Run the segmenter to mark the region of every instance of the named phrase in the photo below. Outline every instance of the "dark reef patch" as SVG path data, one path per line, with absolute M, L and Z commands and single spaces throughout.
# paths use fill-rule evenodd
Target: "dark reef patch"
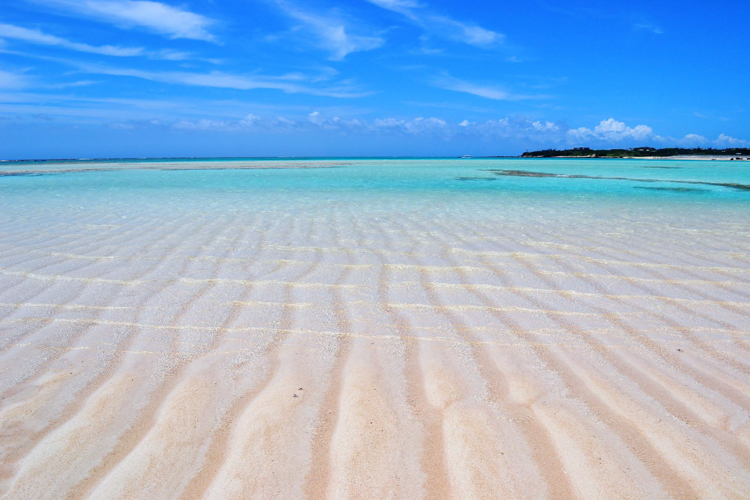
M 52 175 L 57 175 L 61 172 L 29 172 L 24 171 L 20 172 L 0 172 L 0 177 L 32 177 Z
M 750 191 L 750 184 L 726 183 L 703 181 L 676 180 L 672 179 L 650 179 L 619 177 L 608 177 L 594 176 L 575 174 L 560 174 L 533 172 L 514 170 L 505 170 L 491 169 L 487 171 L 499 176 L 534 177 L 574 179 L 606 180 L 651 183 L 667 183 L 715 186 L 744 191 Z
M 490 177 L 456 177 L 455 180 L 460 181 L 494 181 L 498 179 L 491 177 Z
M 710 192 L 710 190 L 698 188 L 676 187 L 653 187 L 641 186 L 637 186 L 633 189 L 651 190 L 656 191 L 660 191 L 682 193 L 699 193 Z
M 496 175 L 512 176 L 523 177 L 540 177 L 549 178 L 566 177 L 570 177 L 572 176 L 561 174 L 557 174 L 538 172 L 533 172 L 518 170 L 491 170 L 486 170 Z
M 192 171 L 263 170 L 285 170 L 308 169 L 324 169 L 343 168 L 349 164 L 321 165 L 305 165 L 297 167 L 279 166 L 268 165 L 260 166 L 234 165 L 230 166 L 204 167 L 197 167 L 193 168 L 187 167 L 165 167 L 157 165 L 153 166 L 149 165 L 145 166 L 138 164 L 138 166 L 90 168 L 80 168 L 53 170 L 46 171 L 42 170 L 8 171 L 0 171 L 0 177 L 14 177 L 59 175 L 75 173 L 92 173 L 111 172 L 134 171 L 173 171 L 177 172 Z

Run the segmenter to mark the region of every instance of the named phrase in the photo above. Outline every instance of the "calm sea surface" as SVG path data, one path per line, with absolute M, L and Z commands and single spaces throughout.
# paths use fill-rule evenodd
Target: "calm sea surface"
M 248 160 L 241 163 L 242 167 L 282 165 L 290 168 L 238 169 L 238 160 L 211 159 L 207 160 L 129 160 L 125 161 L 0 163 L 0 204 L 5 214 L 27 214 L 50 208 L 77 213 L 81 210 L 117 209 L 124 215 L 136 215 L 145 207 L 184 211 L 301 210 L 320 203 L 353 205 L 363 212 L 380 211 L 424 210 L 428 213 L 464 211 L 476 215 L 515 217 L 546 215 L 594 214 L 602 210 L 633 216 L 655 216 L 654 210 L 665 215 L 715 215 L 719 212 L 737 215 L 750 209 L 750 162 L 643 160 L 433 159 L 350 160 L 346 159 L 276 160 Z M 197 161 L 210 163 L 210 169 L 196 168 Z

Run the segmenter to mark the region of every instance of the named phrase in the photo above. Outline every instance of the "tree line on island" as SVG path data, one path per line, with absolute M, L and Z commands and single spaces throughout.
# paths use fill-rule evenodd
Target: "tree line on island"
M 627 158 L 650 157 L 695 156 L 746 156 L 750 155 L 750 149 L 740 148 L 723 149 L 703 148 L 663 148 L 659 149 L 651 147 L 641 147 L 629 149 L 611 149 L 597 150 L 586 147 L 572 148 L 574 149 L 562 150 L 550 149 L 523 153 L 521 156 L 527 158 L 575 157 L 606 158 Z

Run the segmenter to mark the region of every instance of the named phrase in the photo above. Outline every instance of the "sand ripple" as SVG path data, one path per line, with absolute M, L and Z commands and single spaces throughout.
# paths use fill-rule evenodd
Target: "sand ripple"
M 545 223 L 504 222 L 498 214 L 444 210 L 440 216 L 362 213 L 354 202 L 291 213 L 241 212 L 220 216 L 143 207 L 138 224 L 122 224 L 118 214 L 86 213 L 75 224 L 50 210 L 0 222 L 0 495 L 12 499 L 110 498 L 750 498 L 750 228 L 741 222 L 710 229 L 674 214 L 670 223 L 644 217 L 638 232 L 623 231 L 619 221 L 600 220 L 595 232 L 562 217 Z M 687 231 L 711 232 L 704 245 L 688 244 Z

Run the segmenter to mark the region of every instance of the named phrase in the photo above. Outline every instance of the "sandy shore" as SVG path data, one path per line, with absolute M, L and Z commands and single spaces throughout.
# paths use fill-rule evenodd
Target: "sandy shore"
M 736 160 L 745 161 L 750 160 L 750 158 L 739 155 L 731 156 L 719 156 L 697 155 L 676 155 L 678 156 L 666 157 L 641 157 L 640 160 L 657 160 L 661 159 L 672 160 L 685 160 L 708 161 L 738 161 Z M 631 160 L 635 158 L 627 158 Z
M 641 161 L 646 160 L 684 160 L 707 161 L 746 161 L 750 160 L 750 157 L 744 157 L 739 155 L 735 156 L 719 156 L 697 155 L 675 155 L 677 156 L 661 157 L 657 156 L 635 157 L 607 157 L 585 156 L 556 156 L 551 158 L 566 159 L 620 159 Z M 530 157 L 533 158 L 542 158 L 540 157 Z
M 123 161 L 80 161 L 0 163 L 0 176 L 27 175 L 35 175 L 49 173 L 76 173 L 102 171 L 143 170 L 200 170 L 289 169 L 332 168 L 350 165 L 348 161 L 314 160 L 234 160 L 221 161 L 209 160 L 185 161 L 166 161 L 135 163 L 125 160 Z
M 171 212 L 140 204 L 137 217 L 91 207 L 72 220 L 68 209 L 44 210 L 2 218 L 0 248 L 0 491 L 5 499 L 118 498 L 587 498 L 750 498 L 750 232 L 740 219 L 717 224 L 688 217 L 667 224 L 644 215 L 636 228 L 611 216 L 584 222 L 546 216 L 530 221 L 492 217 L 443 203 L 432 212 L 361 211 L 356 203 L 319 202 L 305 210 L 207 213 L 182 207 Z

